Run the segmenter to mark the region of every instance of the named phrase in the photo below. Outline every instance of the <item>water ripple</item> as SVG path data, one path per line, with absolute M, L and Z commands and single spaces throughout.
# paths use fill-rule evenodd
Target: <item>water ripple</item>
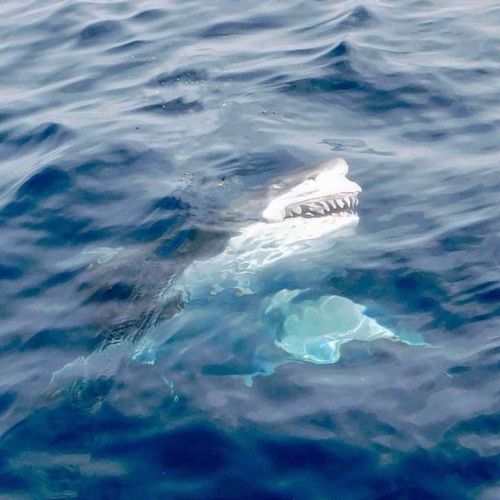
M 498 1 L 485 0 L 479 3 L 425 0 L 383 1 L 293 2 L 162 2 L 158 0 L 107 2 L 24 0 L 0 3 L 0 207 L 1 359 L 0 416 L 0 495 L 11 498 L 109 497 L 228 498 L 498 498 L 498 411 L 500 284 L 498 197 L 500 37 Z M 236 297 L 230 293 L 203 296 L 181 315 L 182 300 L 166 293 L 184 268 L 223 251 L 231 234 L 259 218 L 269 185 L 295 169 L 332 156 L 344 156 L 351 166 L 351 177 L 363 187 L 356 236 L 339 241 L 326 262 L 306 262 L 264 274 L 258 294 Z M 277 349 L 273 335 L 258 325 L 262 296 L 284 287 L 345 296 L 365 306 L 370 316 L 394 331 L 421 340 L 418 347 L 388 342 L 350 343 L 338 364 L 321 366 L 293 362 Z M 161 345 L 155 359 L 145 356 L 143 365 L 133 355 L 152 338 Z

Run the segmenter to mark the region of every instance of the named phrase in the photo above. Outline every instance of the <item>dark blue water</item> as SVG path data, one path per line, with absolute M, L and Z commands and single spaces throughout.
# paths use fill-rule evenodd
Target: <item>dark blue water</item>
M 471 498 L 500 498 L 500 221 L 500 7 L 496 0 L 306 1 L 130 1 L 20 0 L 0 3 L 0 362 L 0 493 L 7 498 Z M 139 363 L 124 354 L 55 384 L 52 374 L 81 355 L 82 367 L 89 355 L 166 330 L 173 312 L 159 307 L 157 297 L 172 276 L 201 256 L 220 253 L 233 229 L 256 217 L 248 207 L 269 178 L 332 156 L 343 156 L 351 166 L 351 177 L 364 187 L 357 235 L 340 245 L 321 287 L 367 306 L 372 315 L 396 332 L 416 332 L 431 348 L 383 342 L 349 344 L 338 364 L 285 363 L 249 384 L 242 376 L 260 363 L 255 323 L 234 323 L 259 297 L 207 304 L 207 324 L 193 319 L 180 337 L 171 341 L 153 365 Z

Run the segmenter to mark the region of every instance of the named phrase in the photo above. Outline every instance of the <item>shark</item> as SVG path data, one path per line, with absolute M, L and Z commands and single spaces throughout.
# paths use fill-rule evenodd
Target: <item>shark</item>
M 172 339 L 186 337 L 191 340 L 179 344 L 173 356 L 190 349 L 196 342 L 191 332 L 206 328 L 219 329 L 221 321 L 236 315 L 231 334 L 236 336 L 250 328 L 260 332 L 259 342 L 265 343 L 267 348 L 255 351 L 269 351 L 267 368 L 258 367 L 253 374 L 270 373 L 281 363 L 295 362 L 319 364 L 334 364 L 341 358 L 343 345 L 353 341 L 370 342 L 382 340 L 394 342 L 411 343 L 368 315 L 364 306 L 342 296 L 305 288 L 284 287 L 277 276 L 286 276 L 292 272 L 313 275 L 332 258 L 332 250 L 341 239 L 354 236 L 359 222 L 358 207 L 362 186 L 348 178 L 349 168 L 345 159 L 336 158 L 282 177 L 268 187 L 260 217 L 241 227 L 228 241 L 224 249 L 216 255 L 197 259 L 169 280 L 157 298 L 159 311 L 174 303 L 172 315 L 153 325 L 130 345 L 116 344 L 68 364 L 55 374 L 56 378 L 75 375 L 87 377 L 102 376 L 103 369 L 112 370 L 110 351 L 124 351 L 139 363 L 154 364 L 158 356 L 172 345 Z M 250 302 L 251 307 L 236 313 L 238 300 L 253 296 L 257 299 Z
M 257 295 L 261 297 L 254 315 L 260 327 L 270 333 L 275 346 L 286 352 L 293 360 L 318 364 L 334 364 L 340 359 L 342 345 L 352 341 L 374 341 L 380 339 L 407 342 L 366 314 L 366 308 L 345 297 L 334 295 L 322 295 L 314 297 L 310 290 L 280 288 L 269 293 L 269 287 L 262 287 L 262 283 L 268 284 L 277 272 L 282 275 L 292 268 L 297 272 L 311 272 L 312 266 L 322 255 L 328 254 L 341 238 L 352 237 L 359 222 L 358 207 L 362 186 L 348 178 L 349 166 L 343 158 L 335 158 L 282 178 L 268 187 L 267 202 L 258 219 L 243 227 L 228 242 L 224 250 L 218 255 L 195 261 L 164 289 L 159 299 L 163 304 L 176 300 L 182 310 L 190 306 L 209 307 L 211 297 L 232 292 L 234 296 Z M 166 340 L 147 335 L 137 345 L 135 358 L 152 360 L 159 344 Z

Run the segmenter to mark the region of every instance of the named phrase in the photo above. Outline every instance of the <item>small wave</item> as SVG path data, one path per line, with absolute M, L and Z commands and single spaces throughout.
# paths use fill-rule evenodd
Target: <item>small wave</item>
M 67 172 L 56 166 L 47 166 L 27 179 L 19 188 L 16 195 L 17 199 L 27 197 L 34 199 L 46 198 L 54 194 L 56 194 L 66 190 L 70 187 L 72 182 L 71 177 Z
M 123 35 L 124 29 L 121 23 L 117 21 L 107 20 L 93 23 L 87 26 L 80 31 L 78 35 L 78 46 L 84 47 L 96 45 L 105 42 L 109 42 Z
M 34 148 L 42 145 L 47 148 L 53 149 L 65 143 L 74 137 L 74 133 L 68 128 L 60 123 L 52 122 L 46 122 L 27 130 L 20 128 L 12 128 L 0 132 L 0 143 L 5 147 L 13 154 L 18 154 L 21 152 L 30 151 Z
M 241 21 L 230 21 L 217 23 L 201 31 L 198 35 L 202 38 L 220 37 L 241 35 L 252 32 L 273 29 L 281 26 L 282 24 L 278 19 L 274 19 L 270 17 L 257 17 L 259 18 L 248 19 Z
M 313 31 L 322 32 L 333 29 L 338 33 L 339 32 L 354 31 L 360 29 L 367 29 L 373 26 L 377 23 L 378 19 L 374 12 L 366 7 L 361 5 L 349 10 L 337 12 L 334 16 L 329 15 L 328 19 L 323 19 L 319 22 L 301 27 L 298 31 L 303 32 Z
M 185 83 L 190 84 L 202 82 L 208 80 L 208 74 L 205 70 L 189 69 L 179 70 L 172 73 L 162 73 L 151 79 L 148 83 L 151 86 L 163 86 L 174 85 L 180 83 Z
M 367 8 L 363 6 L 358 6 L 342 18 L 336 25 L 337 29 L 344 30 L 362 29 L 373 25 L 377 20 L 377 18 L 373 12 Z
M 78 77 L 76 80 L 71 82 L 64 85 L 60 88 L 60 92 L 69 94 L 73 94 L 85 92 L 89 92 L 95 89 L 96 84 L 95 79 L 87 77 Z
M 144 10 L 138 13 L 133 15 L 130 19 L 132 21 L 142 23 L 150 23 L 162 19 L 168 15 L 168 11 L 165 9 L 154 8 L 156 9 L 150 9 Z
M 325 61 L 326 63 L 330 63 L 339 59 L 343 57 L 352 57 L 353 47 L 348 42 L 344 40 L 335 45 L 333 48 L 327 50 L 327 52 L 321 55 L 319 59 L 321 61 Z
M 188 101 L 181 97 L 175 99 L 145 106 L 136 109 L 133 111 L 139 112 L 154 113 L 158 114 L 175 115 L 190 112 L 198 112 L 203 110 L 203 105 L 198 100 Z
M 116 53 L 116 54 L 132 52 L 139 51 L 148 45 L 148 41 L 144 40 L 131 40 L 133 41 L 128 41 L 120 44 L 107 50 L 108 53 Z
M 15 280 L 20 278 L 23 274 L 23 270 L 19 267 L 0 264 L 0 280 Z

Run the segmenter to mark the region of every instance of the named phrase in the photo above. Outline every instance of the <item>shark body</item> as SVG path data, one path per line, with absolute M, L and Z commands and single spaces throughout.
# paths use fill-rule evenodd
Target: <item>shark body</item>
M 341 345 L 353 340 L 364 341 L 383 339 L 395 341 L 400 340 L 394 333 L 366 315 L 364 307 L 344 297 L 323 295 L 313 300 L 307 297 L 307 290 L 280 289 L 270 294 L 263 294 L 258 282 L 264 279 L 272 280 L 272 270 L 278 270 L 282 273 L 293 266 L 295 270 L 310 272 L 312 263 L 323 254 L 330 251 L 339 239 L 353 235 L 359 220 L 357 210 L 361 186 L 347 178 L 349 165 L 342 159 L 334 159 L 284 179 L 270 187 L 269 202 L 261 214 L 261 220 L 243 227 L 238 234 L 230 239 L 224 251 L 213 257 L 195 261 L 178 276 L 174 285 L 169 285 L 162 294 L 160 300 L 166 302 L 178 296 L 184 308 L 199 304 L 206 308 L 210 302 L 209 298 L 231 290 L 237 295 L 261 294 L 263 298 L 253 318 L 274 337 L 274 343 L 296 360 L 321 364 L 334 363 L 339 359 Z M 137 346 L 136 357 L 151 360 L 166 336 L 146 336 Z M 166 337 L 172 334 L 172 328 Z
M 171 317 L 153 325 L 135 342 L 121 341 L 68 364 L 53 374 L 53 379 L 70 380 L 78 377 L 91 378 L 112 371 L 119 359 L 127 355 L 142 363 L 155 363 L 160 353 L 166 351 L 175 357 L 197 348 L 199 341 L 195 338 L 213 330 L 213 335 L 226 335 L 248 339 L 248 329 L 255 357 L 265 351 L 265 362 L 250 360 L 247 374 L 272 373 L 278 365 L 288 362 L 305 362 L 319 364 L 334 364 L 340 359 L 342 345 L 352 341 L 373 341 L 381 339 L 409 343 L 367 315 L 363 306 L 338 295 L 311 294 L 311 290 L 283 287 L 275 277 L 291 273 L 316 273 L 318 263 L 331 258 L 331 251 L 339 239 L 354 235 L 359 219 L 357 212 L 358 197 L 362 190 L 358 184 L 348 179 L 348 165 L 343 159 L 334 159 L 282 179 L 269 188 L 268 202 L 258 220 L 245 226 L 229 240 L 224 250 L 215 256 L 196 260 L 170 282 L 159 296 L 159 309 L 173 301 L 178 303 L 177 312 Z M 246 296 L 255 297 L 251 308 L 239 311 L 237 299 Z M 229 294 L 231 299 L 230 303 L 216 300 Z M 231 341 L 215 341 L 230 349 Z

